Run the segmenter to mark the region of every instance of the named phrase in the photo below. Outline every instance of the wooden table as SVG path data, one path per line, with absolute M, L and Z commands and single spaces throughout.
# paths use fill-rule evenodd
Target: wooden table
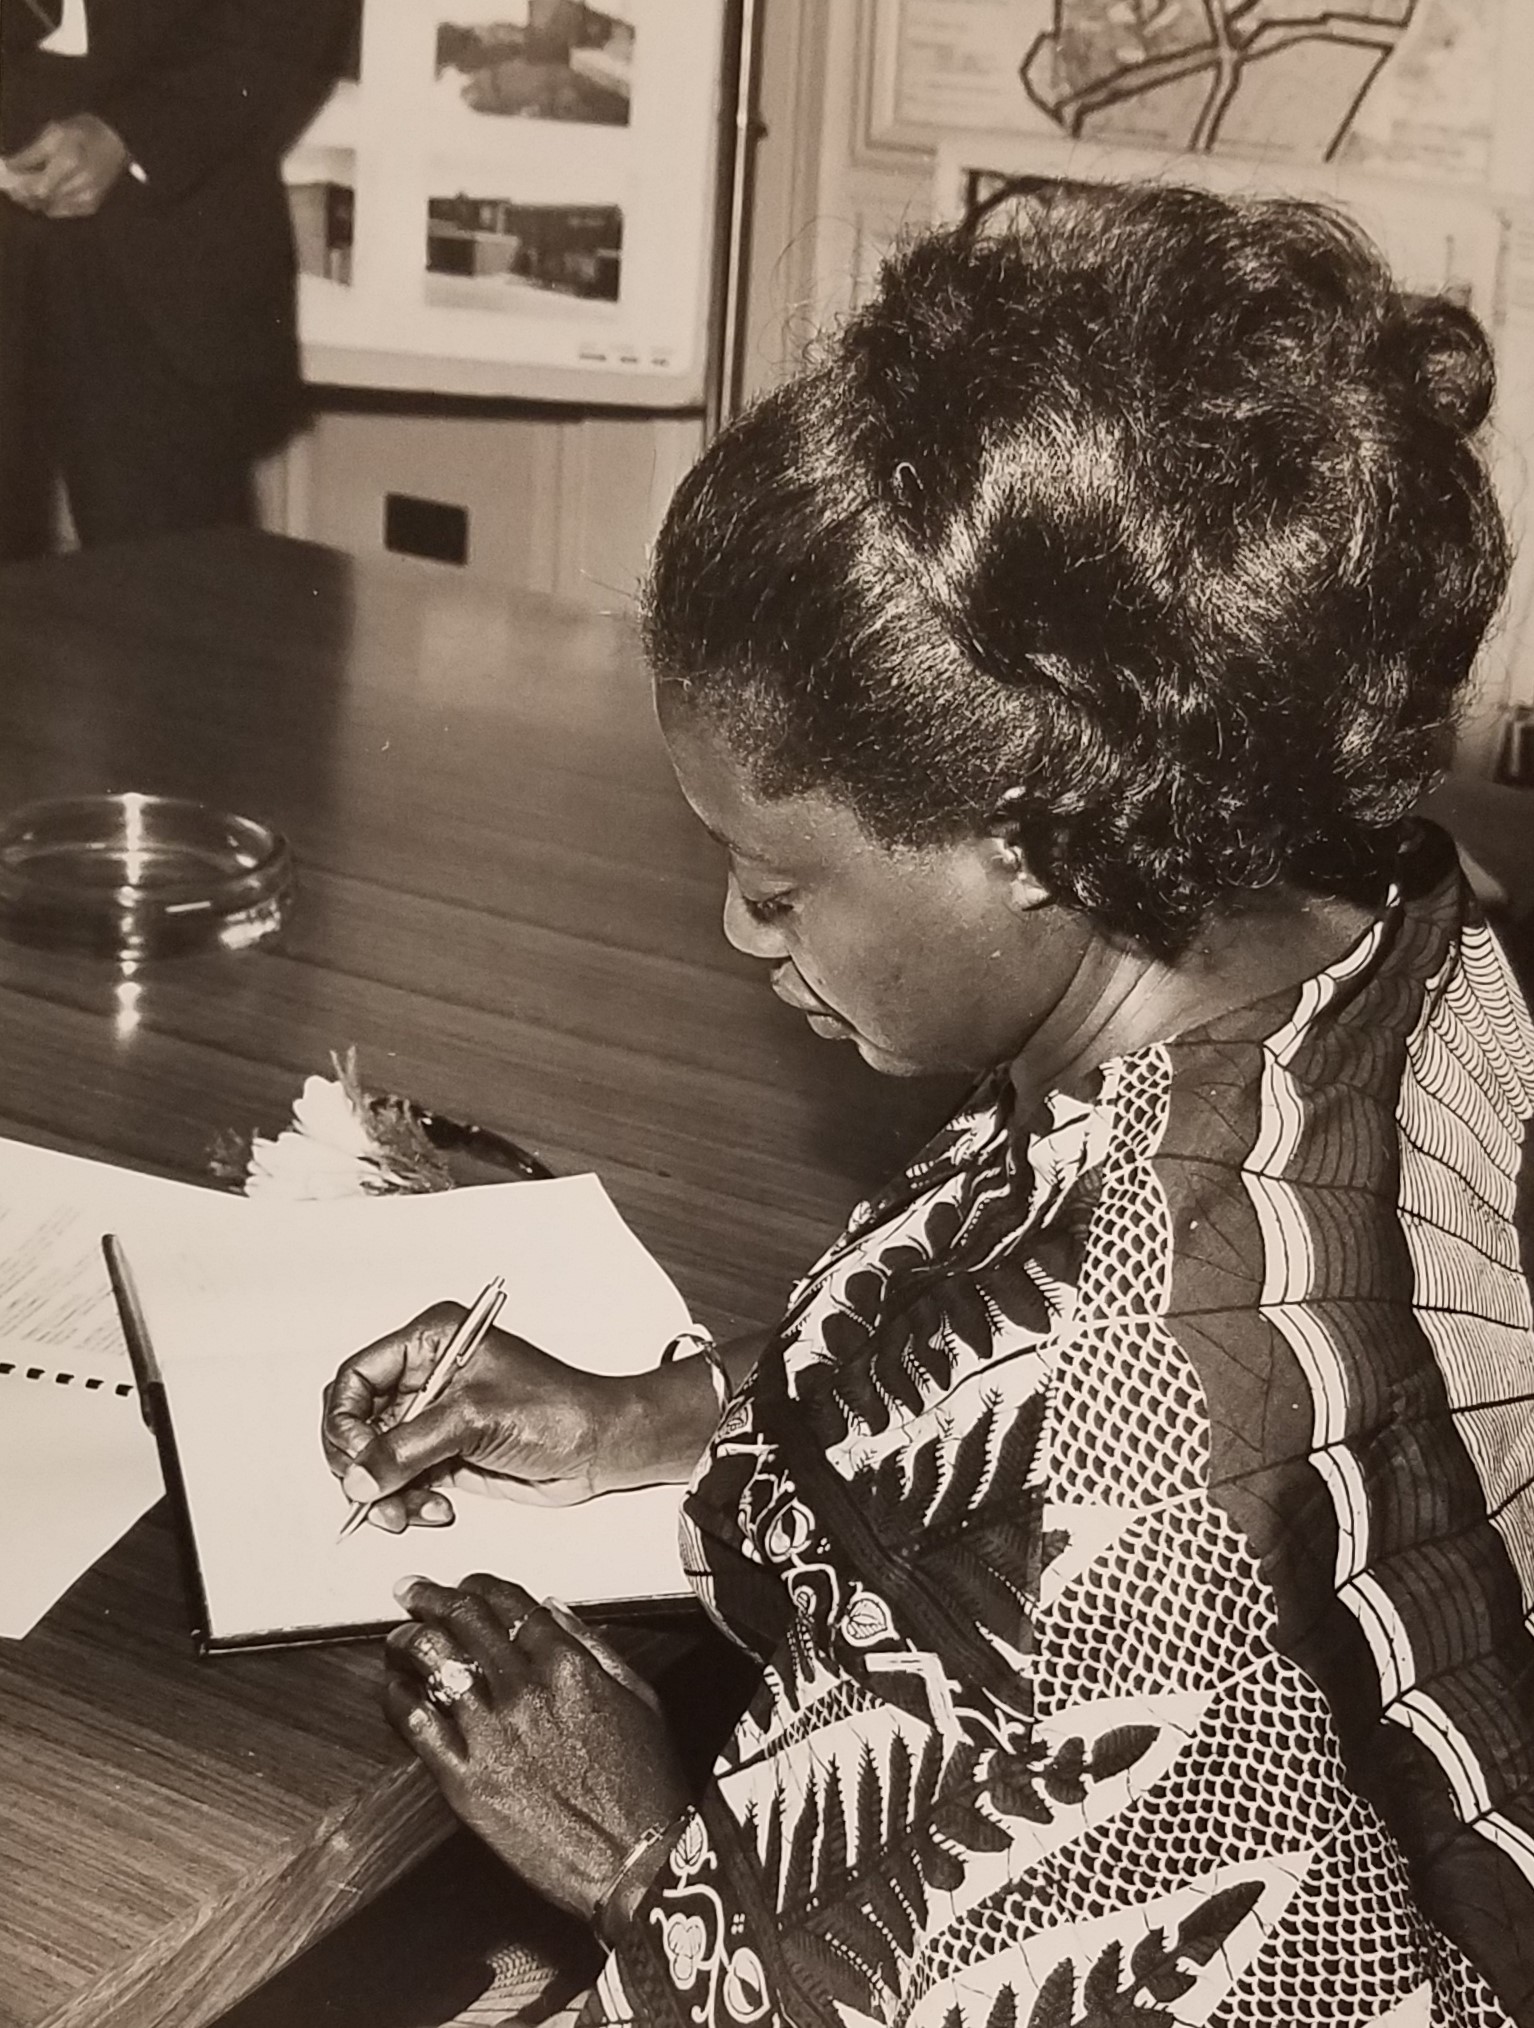
M 893 1166 L 943 1110 L 951 1094 L 879 1081 L 845 1050 L 816 1042 L 720 936 L 721 865 L 669 778 L 630 626 L 402 562 L 359 565 L 309 545 L 227 533 L 17 567 L 0 574 L 0 809 L 35 795 L 131 788 L 196 795 L 276 822 L 294 842 L 302 893 L 280 949 L 171 959 L 124 980 L 105 962 L 0 944 L 0 1132 L 187 1177 L 202 1177 L 221 1133 L 278 1128 L 303 1076 L 354 1044 L 369 1082 L 518 1136 L 560 1170 L 596 1167 L 635 1227 L 712 1326 L 765 1321 L 862 1189 Z M 207 2021 L 446 1834 L 444 1808 L 377 1715 L 377 1652 L 357 1647 L 193 1660 L 169 1534 L 157 1509 L 23 1643 L 0 1643 L 0 2028 L 177 2028 Z

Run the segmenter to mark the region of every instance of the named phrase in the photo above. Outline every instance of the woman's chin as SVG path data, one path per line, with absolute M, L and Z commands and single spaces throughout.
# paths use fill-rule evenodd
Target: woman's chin
M 948 1067 L 916 1062 L 899 1055 L 864 1037 L 845 1020 L 832 1014 L 806 1013 L 806 1024 L 816 1036 L 826 1040 L 851 1043 L 866 1063 L 884 1076 L 910 1078 L 933 1074 L 934 1070 Z
M 884 1049 L 854 1034 L 849 1034 L 846 1039 L 853 1041 L 859 1054 L 870 1067 L 881 1075 L 898 1078 L 915 1078 L 934 1074 L 934 1066 L 909 1060 Z

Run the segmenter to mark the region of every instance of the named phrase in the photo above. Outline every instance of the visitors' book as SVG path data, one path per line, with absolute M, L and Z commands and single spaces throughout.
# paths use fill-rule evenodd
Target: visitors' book
M 473 1571 L 490 1571 L 573 1605 L 614 1610 L 681 1600 L 686 1591 L 678 1547 L 679 1487 L 645 1488 L 570 1506 L 537 1505 L 489 1491 L 477 1474 L 443 1484 L 456 1513 L 450 1525 L 390 1534 L 368 1523 L 342 1535 L 350 1508 L 322 1453 L 321 1395 L 343 1359 L 443 1299 L 468 1305 L 495 1276 L 507 1289 L 498 1324 L 573 1366 L 610 1374 L 649 1366 L 690 1317 L 678 1291 L 618 1215 L 598 1180 L 590 1175 L 468 1188 L 432 1195 L 295 1203 L 233 1200 L 187 1222 L 156 1215 L 121 1221 L 106 1246 L 124 1326 L 184 1536 L 196 1639 L 207 1650 L 315 1641 L 374 1631 L 402 1618 L 392 1586 L 411 1573 L 454 1584 Z

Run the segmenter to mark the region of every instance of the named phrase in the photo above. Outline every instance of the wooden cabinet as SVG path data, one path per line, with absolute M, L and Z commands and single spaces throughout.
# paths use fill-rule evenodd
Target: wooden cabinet
M 515 415 L 376 412 L 354 404 L 320 412 L 312 425 L 262 475 L 263 520 L 274 531 L 320 541 L 361 557 L 383 551 L 385 502 L 391 492 L 464 508 L 468 514 L 468 568 L 508 587 L 546 592 L 606 610 L 625 610 L 644 567 L 647 549 L 677 480 L 702 446 L 702 424 L 695 418 L 524 412 Z

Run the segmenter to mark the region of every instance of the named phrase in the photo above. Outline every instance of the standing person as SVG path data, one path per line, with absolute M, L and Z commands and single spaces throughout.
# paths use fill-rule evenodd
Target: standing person
M 61 477 L 78 538 L 89 545 L 250 518 L 252 461 L 279 443 L 295 419 L 299 381 L 295 320 L 295 260 L 279 157 L 323 95 L 338 47 L 340 0 L 0 0 L 0 263 L 0 549 L 14 557 L 50 547 L 55 486 Z
M 813 368 L 722 430 L 677 492 L 656 546 L 646 615 L 661 723 L 683 793 L 728 857 L 724 931 L 815 1030 L 887 1074 L 984 1073 L 948 1129 L 853 1217 L 766 1336 L 603 1382 L 497 1331 L 422 1415 L 398 1419 L 453 1319 L 434 1313 L 350 1358 L 329 1390 L 324 1436 L 344 1489 L 395 1531 L 421 1524 L 417 1569 L 389 1647 L 388 1709 L 463 1818 L 517 1871 L 612 1946 L 584 2020 L 658 2028 L 1128 2028 L 1534 2028 L 1534 1334 L 1525 1228 L 1534 1178 L 1534 1029 L 1444 835 L 1413 819 L 1506 577 L 1506 536 L 1474 436 L 1491 402 L 1491 355 L 1466 311 L 1401 295 L 1368 242 L 1325 209 L 1160 186 L 1041 189 L 1007 237 L 915 240 Z M 653 1703 L 562 1609 L 451 1561 L 454 1460 L 544 1504 L 687 1475 L 683 1554 L 703 1602 L 762 1670 L 757 1693 L 700 1793 Z

